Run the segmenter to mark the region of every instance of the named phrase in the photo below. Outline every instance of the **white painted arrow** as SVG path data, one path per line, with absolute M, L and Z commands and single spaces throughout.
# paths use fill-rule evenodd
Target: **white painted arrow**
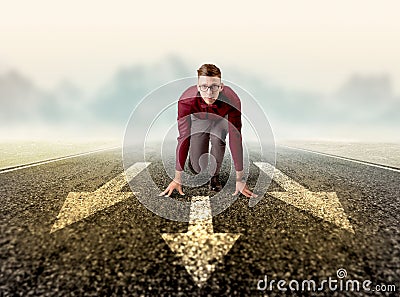
M 294 206 L 299 209 L 307 211 L 316 216 L 336 225 L 353 233 L 354 231 L 335 192 L 312 192 L 307 189 L 295 181 L 291 179 L 280 171 L 269 164 L 264 162 L 254 162 L 254 164 L 260 168 L 264 172 L 276 181 L 286 192 L 268 192 L 268 194 L 276 198 Z
M 148 162 L 138 162 L 128 168 L 128 169 L 93 192 L 70 192 L 67 197 L 62 207 L 50 232 L 51 233 L 63 228 L 73 223 L 81 220 L 95 213 L 111 206 L 117 203 L 132 197 L 133 192 L 121 192 L 121 189 L 132 179 L 148 166 L 151 164 Z
M 215 269 L 216 262 L 222 262 L 223 257 L 227 254 L 241 234 L 225 233 L 214 233 L 213 228 L 210 201 L 209 196 L 197 196 L 192 198 L 189 220 L 188 232 L 184 233 L 164 233 L 162 236 L 169 246 L 182 260 L 183 264 L 198 286 L 202 286 L 207 280 L 211 274 Z

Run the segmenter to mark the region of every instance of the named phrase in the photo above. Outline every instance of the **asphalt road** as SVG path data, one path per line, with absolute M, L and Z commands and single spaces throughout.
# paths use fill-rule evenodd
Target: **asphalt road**
M 400 172 L 285 148 L 277 148 L 277 167 L 283 174 L 312 192 L 335 192 L 352 232 L 314 214 L 306 208 L 302 209 L 268 194 L 253 208 L 248 207 L 248 199 L 241 195 L 226 211 L 212 218 L 213 232 L 241 234 L 221 262 L 215 263 L 215 269 L 200 287 L 189 273 L 181 260 L 161 236 L 165 233 L 186 233 L 189 223 L 171 221 L 160 217 L 148 210 L 133 196 L 55 231 L 50 232 L 70 192 L 93 192 L 123 172 L 120 150 L 101 152 L 8 172 L 0 172 L 0 296 L 194 296 L 278 296 L 286 293 L 291 296 L 400 296 Z M 322 291 L 314 292 L 302 290 L 283 292 L 276 286 L 279 280 L 292 281 L 314 280 L 318 284 L 330 277 L 338 279 L 338 269 L 345 269 L 348 275 L 341 280 L 371 280 L 370 291 L 330 290 L 326 285 Z M 169 181 L 159 160 L 154 159 L 148 168 L 158 186 L 165 187 Z M 185 190 L 187 197 L 208 195 L 207 186 Z M 252 163 L 250 170 L 250 185 L 260 173 L 260 169 Z M 264 285 L 265 275 L 268 281 L 275 280 L 272 289 L 258 290 L 257 285 Z M 274 180 L 267 192 L 284 192 L 282 186 Z M 395 285 L 396 292 L 376 292 L 376 285 L 391 291 Z M 126 184 L 121 192 L 131 192 Z M 141 179 L 141 172 L 135 178 Z

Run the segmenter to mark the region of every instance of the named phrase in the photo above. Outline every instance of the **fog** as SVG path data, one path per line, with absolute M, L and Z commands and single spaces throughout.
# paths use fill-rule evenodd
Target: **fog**
M 3 70 L 0 76 L 0 135 L 2 140 L 39 138 L 50 139 L 122 139 L 125 127 L 134 108 L 147 95 L 164 85 L 175 80 L 196 75 L 196 70 L 189 67 L 194 63 L 176 55 L 169 55 L 153 63 L 140 63 L 121 66 L 103 85 L 91 92 L 78 86 L 79 82 L 68 80 L 61 81 L 54 89 L 47 89 L 35 83 L 34 79 L 25 74 L 22 70 L 10 68 Z M 400 142 L 400 96 L 394 92 L 393 81 L 390 75 L 385 73 L 368 74 L 358 73 L 351 73 L 334 92 L 326 93 L 296 88 L 290 85 L 277 84 L 272 77 L 263 77 L 230 65 L 218 65 L 221 69 L 226 83 L 240 94 L 240 89 L 244 89 L 255 98 L 265 112 L 277 140 L 334 140 L 380 142 Z M 249 131 L 253 111 L 246 108 L 246 99 L 242 98 L 243 115 L 249 120 L 244 120 L 244 131 Z M 167 112 L 166 123 L 174 123 L 176 119 L 176 111 Z M 184 85 L 181 90 L 176 90 L 176 95 L 184 91 Z

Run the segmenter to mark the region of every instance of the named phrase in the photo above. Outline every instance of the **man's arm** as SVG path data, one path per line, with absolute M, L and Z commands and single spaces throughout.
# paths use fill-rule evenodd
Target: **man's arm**
M 178 171 L 182 171 L 184 170 L 184 166 L 186 161 L 189 149 L 190 143 L 190 137 L 191 121 L 190 114 L 186 115 L 181 118 L 178 117 L 178 127 L 179 135 L 177 139 L 176 156 L 176 165 L 175 169 Z
M 242 126 L 241 117 L 241 103 L 239 98 L 235 92 L 231 88 L 224 86 L 224 95 L 228 97 L 231 105 L 231 109 L 228 114 L 229 128 L 228 126 L 229 134 L 229 144 L 231 151 L 234 164 L 236 171 L 236 187 L 235 191 L 233 195 L 236 195 L 240 192 L 247 197 L 258 197 L 253 192 L 249 190 L 244 180 L 243 161 L 243 154 L 242 139 L 241 130 Z
M 176 161 L 175 176 L 168 186 L 164 191 L 159 194 L 159 196 L 165 196 L 169 197 L 175 189 L 180 193 L 178 194 L 184 195 L 182 188 L 182 174 L 188 153 L 190 142 L 190 131 L 191 127 L 190 110 L 186 104 L 180 100 L 178 103 L 178 127 L 179 135 L 177 139 L 178 143 L 176 149 Z
M 176 158 L 176 165 L 175 176 L 168 186 L 164 191 L 159 194 L 161 196 L 170 196 L 175 189 L 182 195 L 184 195 L 182 188 L 182 174 L 187 157 L 189 149 L 190 143 L 191 121 L 190 115 L 191 113 L 192 98 L 197 95 L 197 90 L 196 86 L 192 86 L 185 91 L 181 96 L 178 102 L 178 119 L 177 117 L 179 135 L 177 139 Z
M 183 171 L 184 167 L 187 157 L 189 149 L 190 144 L 191 122 L 191 108 L 193 103 L 193 99 L 197 94 L 197 90 L 196 86 L 192 86 L 185 91 L 181 96 L 178 102 L 178 116 L 177 118 L 179 135 L 177 139 L 176 158 L 176 171 Z
M 225 96 L 229 99 L 229 103 L 231 106 L 228 116 L 229 125 L 228 129 L 229 135 L 229 144 L 236 171 L 239 172 L 243 171 L 243 154 L 242 139 L 241 130 L 242 126 L 241 117 L 241 103 L 239 98 L 237 94 L 229 87 L 225 86 L 223 90 Z M 242 177 L 241 175 L 237 178 Z

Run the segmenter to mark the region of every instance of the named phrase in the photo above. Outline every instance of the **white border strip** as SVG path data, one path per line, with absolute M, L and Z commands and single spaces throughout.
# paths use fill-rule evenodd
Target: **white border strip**
M 284 145 L 278 145 L 279 148 L 279 146 L 295 150 L 303 151 L 329 157 L 338 159 L 352 162 L 370 166 L 378 168 L 392 171 L 400 173 L 400 169 L 398 169 L 394 168 L 367 162 L 356 160 L 350 158 L 342 157 L 330 154 L 320 152 L 304 149 L 292 147 Z
M 27 168 L 34 167 L 40 165 L 46 164 L 59 161 L 77 157 L 82 156 L 83 156 L 95 153 L 100 152 L 121 148 L 120 146 L 116 146 L 116 147 L 107 148 L 86 152 L 68 156 L 51 159 L 36 162 L 32 163 L 13 166 L 13 167 L 9 169 L 5 168 L 4 169 L 0 169 L 0 174 L 14 171 Z

